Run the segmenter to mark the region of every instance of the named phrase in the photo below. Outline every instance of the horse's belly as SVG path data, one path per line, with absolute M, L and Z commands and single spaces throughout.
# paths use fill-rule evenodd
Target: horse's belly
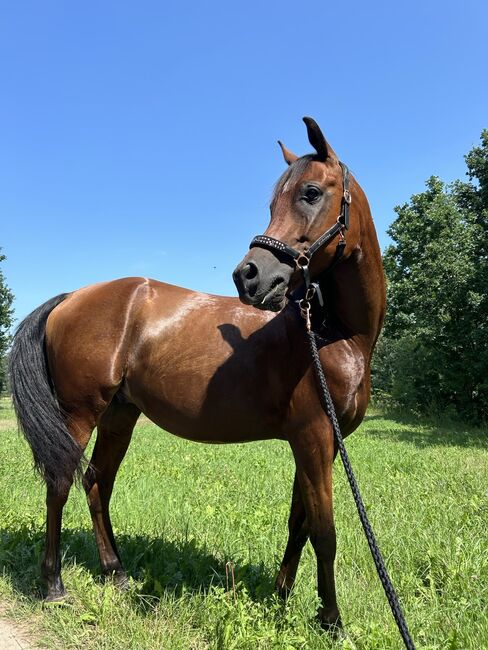
M 267 423 L 267 418 L 248 403 L 244 394 L 240 402 L 223 393 L 220 399 L 202 399 L 188 388 L 183 385 L 178 393 L 161 390 L 155 395 L 149 386 L 141 386 L 143 392 L 131 391 L 131 399 L 149 419 L 165 430 L 181 437 L 202 442 L 219 443 L 240 442 L 281 437 L 276 427 Z
M 281 437 L 274 416 L 272 405 L 265 397 L 266 387 L 263 382 L 266 373 L 257 369 L 251 358 L 239 362 L 230 354 L 224 356 L 196 350 L 168 346 L 168 354 L 158 354 L 158 360 L 138 364 L 128 373 L 124 390 L 128 399 L 133 402 L 153 421 L 164 429 L 176 435 L 198 441 L 219 443 L 234 442 Z

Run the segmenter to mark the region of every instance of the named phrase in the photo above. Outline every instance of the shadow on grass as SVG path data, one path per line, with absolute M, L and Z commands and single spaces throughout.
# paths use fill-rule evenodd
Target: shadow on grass
M 383 410 L 379 413 L 374 413 L 365 416 L 364 423 L 378 422 L 378 427 L 369 425 L 365 434 L 389 441 L 396 440 L 410 443 L 421 448 L 425 448 L 433 446 L 447 446 L 483 448 L 488 448 L 488 427 L 477 428 L 464 423 L 433 416 L 426 418 L 403 412 Z
M 212 586 L 219 586 L 227 589 L 232 587 L 232 576 L 226 577 L 226 561 L 200 547 L 195 540 L 170 541 L 139 535 L 117 535 L 118 546 L 127 574 L 139 582 L 138 593 L 158 600 L 166 593 L 176 594 L 205 592 Z M 17 529 L 11 528 L 0 529 L 0 569 L 5 577 L 9 578 L 14 589 L 30 599 L 38 600 L 43 597 L 39 567 L 44 545 L 44 532 L 23 526 Z M 82 565 L 91 575 L 97 583 L 105 578 L 101 575 L 93 531 L 84 529 L 65 529 L 62 534 L 63 565 Z M 240 564 L 236 561 L 232 567 L 236 584 L 240 581 L 254 600 L 266 600 L 274 591 L 274 575 L 262 563 L 258 565 L 247 563 Z

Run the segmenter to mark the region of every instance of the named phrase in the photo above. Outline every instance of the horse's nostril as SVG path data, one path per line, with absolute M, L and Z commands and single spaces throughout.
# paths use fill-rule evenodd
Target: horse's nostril
M 252 262 L 248 262 L 244 268 L 242 269 L 242 273 L 243 277 L 247 280 L 251 280 L 255 278 L 258 274 L 258 270 L 256 265 Z

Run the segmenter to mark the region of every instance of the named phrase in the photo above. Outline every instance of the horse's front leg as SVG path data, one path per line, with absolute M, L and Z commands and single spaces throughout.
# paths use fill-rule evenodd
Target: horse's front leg
M 336 600 L 334 565 L 336 550 L 336 537 L 333 517 L 332 494 L 332 468 L 334 453 L 333 432 L 329 420 L 324 417 L 305 430 L 298 431 L 288 438 L 296 461 L 296 474 L 305 511 L 308 531 L 317 559 L 318 583 L 318 594 L 322 604 L 319 610 L 318 615 L 321 626 L 333 632 L 342 627 L 340 615 Z
M 278 576 L 276 580 L 276 589 L 281 597 L 287 598 L 292 588 L 294 583 L 299 562 L 303 548 L 308 538 L 308 530 L 305 510 L 296 473 L 295 475 L 288 526 L 289 534 L 288 541 Z

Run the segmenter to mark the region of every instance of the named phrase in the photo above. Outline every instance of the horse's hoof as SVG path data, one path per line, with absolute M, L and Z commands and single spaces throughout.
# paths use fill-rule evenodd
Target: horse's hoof
M 275 590 L 279 598 L 286 602 L 291 594 L 293 588 L 285 585 L 280 586 L 276 582 L 275 589 Z
M 343 640 L 347 639 L 340 616 L 330 619 L 325 619 L 319 612 L 318 617 L 319 626 L 333 638 L 337 640 Z
M 276 589 L 277 596 L 283 601 L 286 602 L 288 599 L 290 594 L 290 590 L 288 589 L 282 588 L 284 589 Z
M 286 567 L 282 567 L 275 581 L 275 590 L 277 594 L 282 600 L 286 601 L 289 597 L 292 591 L 295 582 L 294 575 L 291 574 L 291 571 L 287 571 Z
M 354 648 L 356 647 L 353 642 L 352 637 L 348 634 L 344 628 L 336 626 L 334 631 L 330 632 L 334 641 L 343 642 L 348 642 L 348 648 Z
M 44 604 L 57 603 L 63 603 L 67 602 L 68 597 L 65 588 L 61 589 L 63 590 L 57 589 L 50 590 L 44 599 Z
M 119 589 L 126 592 L 129 588 L 129 580 L 125 572 L 126 571 L 115 571 L 109 576 L 115 586 Z

